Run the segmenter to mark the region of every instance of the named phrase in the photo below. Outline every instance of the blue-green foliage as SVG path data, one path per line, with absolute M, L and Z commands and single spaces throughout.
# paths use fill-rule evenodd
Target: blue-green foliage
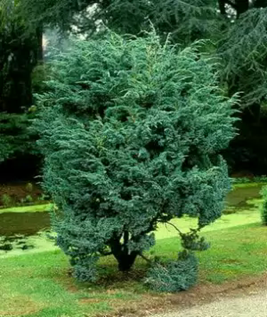
M 128 270 L 138 255 L 155 243 L 153 231 L 157 228 L 157 224 L 186 214 L 198 218 L 200 227 L 207 225 L 221 216 L 224 198 L 230 187 L 226 164 L 219 154 L 228 144 L 235 134 L 232 106 L 235 100 L 224 98 L 218 86 L 212 62 L 199 54 L 197 45 L 181 51 L 169 44 L 161 45 L 158 37 L 153 33 L 144 38 L 124 38 L 111 32 L 104 39 L 85 41 L 72 40 L 67 51 L 57 57 L 52 66 L 52 79 L 47 83 L 49 92 L 39 96 L 39 106 L 43 108 L 35 126 L 41 135 L 40 146 L 45 157 L 44 186 L 52 196 L 60 211 L 56 227 L 59 245 L 70 258 L 77 277 L 83 280 L 93 280 L 94 265 L 100 255 L 112 253 L 118 261 L 120 270 Z
M 179 254 L 177 261 L 170 261 L 167 263 L 156 263 L 149 269 L 147 279 L 146 277 L 145 283 L 153 290 L 161 292 L 176 292 L 183 291 L 188 289 L 196 283 L 198 274 L 198 263 L 197 259 L 195 255 L 184 251 Z

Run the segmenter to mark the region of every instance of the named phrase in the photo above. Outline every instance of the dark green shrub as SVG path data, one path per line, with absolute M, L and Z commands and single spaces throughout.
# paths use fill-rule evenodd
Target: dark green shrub
M 33 189 L 33 184 L 31 183 L 27 183 L 26 188 L 25 188 L 28 193 L 32 193 Z
M 154 266 L 149 269 L 148 273 L 147 278 L 145 282 L 152 290 L 162 292 L 176 292 L 183 291 L 188 289 L 195 284 L 197 280 L 198 270 L 198 262 L 195 255 L 186 251 L 184 251 L 179 254 L 177 261 L 172 261 L 165 263 L 155 263 Z
M 3 244 L 0 244 L 0 250 L 4 251 L 8 252 L 6 251 L 11 251 L 13 248 L 12 244 L 8 244 L 7 243 Z
M 7 194 L 3 194 L 1 198 L 2 205 L 5 207 L 10 207 L 13 203 L 13 199 Z
M 31 75 L 32 83 L 32 89 L 34 93 L 41 93 L 45 91 L 46 87 L 45 82 L 47 79 L 49 75 L 49 67 L 46 65 L 48 64 L 39 64 L 41 65 L 37 65 L 33 70 Z
M 33 198 L 30 194 L 25 197 L 25 202 L 28 203 L 32 203 L 33 202 Z

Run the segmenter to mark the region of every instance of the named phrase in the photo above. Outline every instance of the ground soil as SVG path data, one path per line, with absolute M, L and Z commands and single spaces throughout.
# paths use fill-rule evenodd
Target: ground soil
M 265 276 L 265 279 L 256 282 L 252 282 L 245 285 L 240 284 L 235 288 L 223 291 L 215 294 L 211 301 L 206 299 L 196 304 L 193 304 L 188 307 L 172 309 L 172 311 L 152 315 L 155 317 L 185 317 L 183 316 L 192 317 L 251 317 L 258 316 L 262 317 L 267 316 L 267 280 Z
M 212 305 L 216 307 L 217 303 L 223 309 L 231 300 L 235 299 L 240 301 L 245 304 L 246 300 L 253 301 L 253 296 L 259 296 L 258 301 L 264 300 L 263 305 L 266 305 L 267 293 L 267 274 L 256 278 L 249 278 L 221 285 L 213 285 L 211 284 L 199 285 L 186 292 L 182 292 L 177 294 L 165 294 L 145 295 L 141 302 L 130 302 L 125 308 L 125 301 L 123 306 L 118 308 L 118 301 L 116 304 L 116 313 L 105 316 L 120 317 L 144 317 L 148 316 L 161 317 L 169 317 L 192 316 L 196 317 L 200 316 L 211 317 L 224 316 L 222 317 L 231 316 L 226 313 L 222 315 L 204 314 L 205 309 L 200 308 L 204 305 L 208 307 Z M 195 314 L 196 308 L 201 313 L 196 315 Z M 261 315 L 261 317 L 267 316 L 267 305 L 266 307 L 266 315 Z M 254 317 L 254 315 L 243 315 L 245 316 Z M 238 306 L 234 301 L 233 305 Z M 191 316 L 190 314 L 191 309 L 193 314 Z M 102 313 L 100 317 L 105 317 Z M 237 317 L 242 315 L 235 314 Z M 255 316 L 258 316 L 255 310 Z

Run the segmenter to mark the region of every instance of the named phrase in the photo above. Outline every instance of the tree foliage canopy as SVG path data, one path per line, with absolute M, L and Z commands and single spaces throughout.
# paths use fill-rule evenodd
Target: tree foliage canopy
M 50 91 L 38 97 L 43 110 L 35 125 L 41 135 L 40 146 L 45 156 L 44 184 L 62 213 L 56 223 L 59 245 L 70 258 L 77 277 L 83 280 L 93 279 L 95 275 L 93 264 L 101 254 L 112 253 L 118 261 L 120 270 L 128 270 L 138 255 L 155 244 L 153 232 L 159 222 L 167 222 L 173 218 L 187 215 L 199 218 L 199 227 L 203 227 L 220 217 L 225 196 L 229 188 L 226 164 L 219 154 L 228 144 L 234 135 L 232 106 L 235 100 L 223 97 L 218 85 L 212 62 L 198 53 L 198 46 L 193 46 L 181 51 L 167 43 L 163 45 L 154 33 L 142 38 L 126 38 L 110 33 L 102 40 L 72 41 L 68 50 L 60 55 L 52 65 L 52 79 L 47 83 Z M 186 249 L 191 247 L 185 242 Z M 193 242 L 192 248 L 197 248 Z
M 228 82 L 230 91 L 240 91 L 242 94 L 242 104 L 245 106 L 264 103 L 266 102 L 266 88 L 267 70 L 266 66 L 267 46 L 267 35 L 266 31 L 267 27 L 267 8 L 253 8 L 242 14 L 238 20 L 229 28 L 220 41 L 218 51 L 219 55 L 222 60 L 222 79 Z

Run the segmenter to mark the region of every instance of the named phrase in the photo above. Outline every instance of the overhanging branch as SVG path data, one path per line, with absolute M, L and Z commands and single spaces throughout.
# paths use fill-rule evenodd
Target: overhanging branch
M 166 224 L 170 225 L 176 229 L 180 235 L 184 235 L 183 234 L 179 229 L 178 227 L 173 224 L 169 222 L 166 222 Z
M 141 253 L 139 253 L 139 256 L 149 263 L 153 262 Z

